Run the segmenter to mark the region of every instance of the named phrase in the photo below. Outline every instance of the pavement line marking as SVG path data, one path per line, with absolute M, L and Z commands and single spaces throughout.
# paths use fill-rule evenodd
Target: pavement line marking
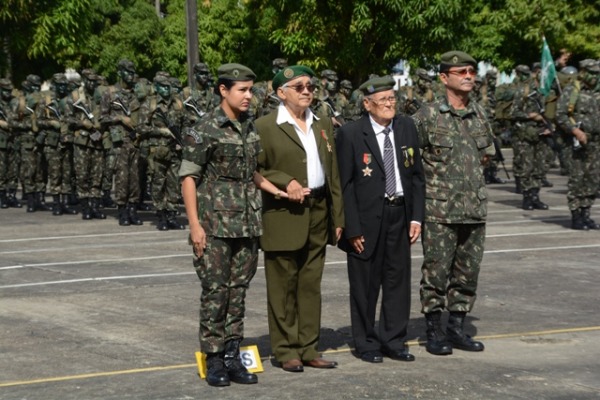
M 21 386 L 44 383 L 66 381 L 111 376 L 124 375 L 138 373 L 162 371 L 189 368 L 197 368 L 197 363 L 191 363 L 187 364 L 182 364 L 158 367 L 152 367 L 123 370 L 109 371 L 93 373 L 55 377 L 0 383 L 0 387 Z M 570 333 L 600 331 L 600 326 L 572 328 L 550 330 L 503 334 L 483 336 L 477 336 L 476 339 L 499 339 L 529 336 L 540 336 Z M 347 349 L 329 350 L 322 352 L 326 354 L 345 353 L 353 351 L 352 347 Z M 415 346 L 426 342 L 424 341 L 414 341 L 405 342 L 409 346 Z M 262 361 L 271 359 L 271 356 L 261 357 Z
M 134 232 L 119 232 L 100 234 L 75 235 L 71 235 L 47 237 L 33 237 L 10 239 L 1 239 L 0 243 L 9 243 L 29 241 L 56 240 L 68 239 L 89 238 L 103 237 L 120 236 L 133 236 L 159 233 L 164 237 L 164 232 L 153 230 L 148 231 Z M 178 233 L 180 232 L 173 231 L 173 233 Z
M 4 251 L 0 252 L 0 255 L 28 253 L 39 253 L 73 251 L 79 251 L 85 248 L 86 250 L 93 249 L 118 248 L 128 247 L 132 246 L 132 243 L 124 242 L 119 243 L 113 243 L 89 245 L 83 245 L 64 247 L 43 248 L 31 249 L 27 249 L 27 248 L 19 250 Z M 180 245 L 186 242 L 182 239 L 178 239 L 176 240 L 168 240 L 138 242 L 134 245 L 141 247 L 152 247 L 156 245 L 180 244 Z

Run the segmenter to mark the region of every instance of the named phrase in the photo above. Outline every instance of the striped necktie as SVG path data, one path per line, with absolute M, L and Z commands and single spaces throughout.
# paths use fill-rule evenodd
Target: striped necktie
M 394 155 L 393 146 L 389 135 L 392 130 L 388 127 L 383 130 L 383 134 L 385 135 L 384 144 L 384 163 L 386 182 L 386 193 L 389 197 L 393 197 L 396 192 L 396 181 L 395 172 Z

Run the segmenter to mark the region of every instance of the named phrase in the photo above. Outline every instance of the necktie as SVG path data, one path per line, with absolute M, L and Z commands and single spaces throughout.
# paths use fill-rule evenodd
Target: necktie
M 385 136 L 384 143 L 384 163 L 386 182 L 386 194 L 390 197 L 394 196 L 396 192 L 395 163 L 394 165 L 394 153 L 392 143 L 389 135 L 391 131 L 389 127 L 386 127 L 383 132 Z

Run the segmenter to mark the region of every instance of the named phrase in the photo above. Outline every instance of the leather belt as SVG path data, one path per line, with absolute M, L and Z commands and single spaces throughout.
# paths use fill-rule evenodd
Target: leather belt
M 384 204 L 392 207 L 401 206 L 403 206 L 405 202 L 404 200 L 404 196 L 393 196 L 395 197 L 388 198 L 386 197 L 384 201 Z
M 321 199 L 325 198 L 326 194 L 326 187 L 324 184 L 323 186 L 315 188 L 311 188 L 311 193 L 307 196 L 310 198 L 317 199 Z

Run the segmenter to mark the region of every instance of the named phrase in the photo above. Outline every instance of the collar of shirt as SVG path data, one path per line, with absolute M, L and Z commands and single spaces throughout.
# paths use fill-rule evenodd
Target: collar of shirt
M 286 107 L 282 103 L 278 106 L 278 110 L 276 122 L 279 126 L 280 125 L 286 122 L 294 126 L 298 127 L 297 124 Z M 307 130 L 310 131 L 311 125 L 312 127 L 313 120 L 320 120 L 308 107 L 305 112 L 306 115 L 305 118 L 307 126 Z
M 393 132 L 393 122 L 391 122 L 387 127 L 379 124 L 369 115 L 369 118 L 374 131 L 376 134 L 383 133 L 383 129 L 384 131 L 388 126 Z

